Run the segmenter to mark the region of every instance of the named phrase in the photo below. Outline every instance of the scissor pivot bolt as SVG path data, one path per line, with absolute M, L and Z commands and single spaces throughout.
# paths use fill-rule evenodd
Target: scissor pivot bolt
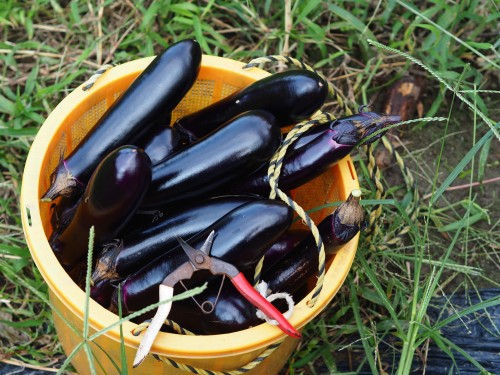
M 196 263 L 201 264 L 204 262 L 204 257 L 201 255 L 197 255 L 195 258 Z

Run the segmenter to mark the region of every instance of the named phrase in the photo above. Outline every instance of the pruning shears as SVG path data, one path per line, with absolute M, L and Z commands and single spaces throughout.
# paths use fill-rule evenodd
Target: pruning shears
M 214 275 L 223 275 L 228 276 L 233 284 L 237 289 L 247 300 L 264 313 L 268 317 L 277 321 L 279 328 L 288 335 L 295 338 L 299 338 L 302 336 L 281 313 L 250 284 L 242 273 L 233 265 L 222 260 L 209 255 L 215 234 L 212 230 L 202 246 L 200 250 L 195 249 L 182 239 L 177 237 L 178 242 L 190 260 L 181 265 L 164 279 L 159 288 L 160 301 L 173 298 L 174 287 L 179 281 L 183 280 L 190 279 L 195 272 L 201 270 L 208 270 Z M 160 329 L 171 310 L 172 301 L 160 305 L 147 330 L 139 346 L 134 360 L 133 367 L 137 367 L 144 359 L 148 353 Z

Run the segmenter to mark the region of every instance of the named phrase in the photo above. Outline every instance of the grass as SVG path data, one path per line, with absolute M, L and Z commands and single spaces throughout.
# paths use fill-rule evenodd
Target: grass
M 0 361 L 38 368 L 60 369 L 66 358 L 57 342 L 45 285 L 29 256 L 20 224 L 18 202 L 24 162 L 31 143 L 46 116 L 60 100 L 90 76 L 102 63 L 120 63 L 154 54 L 175 41 L 191 36 L 199 40 L 204 52 L 244 61 L 270 54 L 288 54 L 321 70 L 336 88 L 344 104 L 332 100 L 326 108 L 338 117 L 364 103 L 381 104 L 384 90 L 407 73 L 425 79 L 424 115 L 436 121 L 413 123 L 393 129 L 391 139 L 417 183 L 421 198 L 417 203 L 407 189 L 403 173 L 393 161 L 380 172 L 384 195 L 378 196 L 364 148 L 353 155 L 369 213 L 382 207 L 376 223 L 382 231 L 363 235 L 349 278 L 328 309 L 306 327 L 304 340 L 285 368 L 290 374 L 335 372 L 354 373 L 360 372 L 406 374 L 413 370 L 421 373 L 432 353 L 429 348 L 437 344 L 457 365 L 462 357 L 480 373 L 489 369 L 440 333 L 446 323 L 463 321 L 465 314 L 481 312 L 494 321 L 485 309 L 499 305 L 498 298 L 481 301 L 463 310 L 449 302 L 439 310 L 451 309 L 455 313 L 442 321 L 431 319 L 432 297 L 450 297 L 463 292 L 477 294 L 482 288 L 498 288 L 500 229 L 498 186 L 499 79 L 498 4 L 491 0 L 406 2 L 395 0 L 372 2 L 359 1 L 257 2 L 208 1 L 190 2 L 166 1 L 66 1 L 32 0 L 28 2 L 5 1 L 0 4 L 0 70 L 0 270 Z M 404 227 L 409 229 L 400 242 L 389 243 Z M 419 216 L 414 220 L 409 213 L 413 203 L 419 206 Z M 284 69 L 283 63 L 265 66 L 272 71 Z M 384 148 L 380 142 L 374 150 L 379 156 Z M 498 326 L 491 333 L 498 337 Z

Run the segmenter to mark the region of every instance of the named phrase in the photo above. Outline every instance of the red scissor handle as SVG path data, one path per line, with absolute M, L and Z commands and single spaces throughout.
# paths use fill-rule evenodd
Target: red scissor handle
M 278 326 L 283 332 L 292 337 L 300 339 L 301 335 L 280 312 L 271 303 L 255 290 L 255 289 L 247 280 L 241 272 L 235 276 L 230 278 L 233 284 L 244 297 L 267 316 L 277 321 L 278 322 Z

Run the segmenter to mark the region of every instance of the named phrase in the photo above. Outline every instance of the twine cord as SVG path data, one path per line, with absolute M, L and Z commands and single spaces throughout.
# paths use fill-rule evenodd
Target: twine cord
M 207 375 L 240 375 L 248 372 L 256 367 L 279 347 L 282 342 L 282 341 L 271 344 L 271 345 L 257 357 L 247 364 L 237 369 L 228 371 L 218 371 L 208 370 L 180 363 L 168 357 L 152 354 L 153 357 L 158 360 L 175 368 L 196 374 Z M 164 324 L 179 334 L 188 335 L 195 335 L 195 334 L 183 328 L 175 322 L 167 318 L 164 323 Z M 135 336 L 137 336 L 149 327 L 151 320 L 150 319 L 143 322 L 133 329 L 131 333 Z
M 285 299 L 288 306 L 288 310 L 282 315 L 288 320 L 292 316 L 295 305 L 292 296 L 288 293 L 282 292 L 269 294 L 268 285 L 265 281 L 261 281 L 255 288 L 260 294 L 270 302 L 272 302 L 277 299 Z M 268 323 L 272 325 L 276 325 L 280 324 L 275 320 L 271 319 L 260 310 L 257 310 L 256 314 L 258 318 L 264 320 Z
M 276 199 L 276 195 L 294 210 L 310 230 L 314 238 L 318 251 L 318 269 L 316 285 L 311 298 L 307 303 L 308 307 L 313 308 L 323 287 L 325 272 L 325 254 L 324 245 L 317 227 L 310 217 L 300 205 L 278 188 L 278 182 L 286 152 L 289 146 L 301 135 L 315 125 L 331 121 L 335 118 L 331 114 L 324 112 L 318 111 L 308 120 L 304 120 L 293 127 L 271 159 L 268 169 L 268 176 L 271 189 L 270 196 L 271 199 Z M 261 258 L 256 267 L 254 278 L 254 285 L 260 281 L 263 262 L 264 258 Z
M 98 69 L 83 85 L 82 90 L 84 91 L 88 91 L 103 74 L 114 66 L 114 64 L 105 64 Z

